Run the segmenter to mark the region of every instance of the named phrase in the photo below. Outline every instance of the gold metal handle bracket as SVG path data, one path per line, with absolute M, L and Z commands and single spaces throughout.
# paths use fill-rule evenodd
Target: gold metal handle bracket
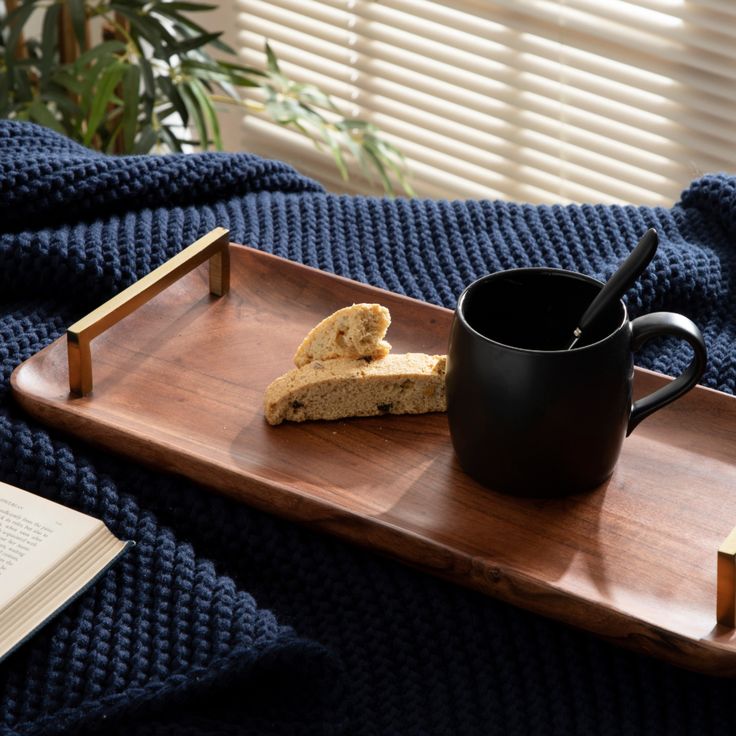
M 70 393 L 80 396 L 89 394 L 93 389 L 91 350 L 91 340 L 134 311 L 186 274 L 209 259 L 209 287 L 211 293 L 221 297 L 228 292 L 230 283 L 229 231 L 223 228 L 215 228 L 162 265 L 142 278 L 72 325 L 67 330 L 67 346 L 69 370 Z
M 717 623 L 736 629 L 736 528 L 734 528 L 718 549 L 717 568 Z

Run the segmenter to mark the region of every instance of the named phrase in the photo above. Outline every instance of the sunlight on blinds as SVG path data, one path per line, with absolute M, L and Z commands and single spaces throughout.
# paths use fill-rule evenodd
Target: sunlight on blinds
M 268 38 L 287 72 L 295 81 L 315 82 L 334 97 L 343 113 L 373 121 L 408 158 L 414 187 L 420 196 L 451 198 L 497 198 L 529 202 L 615 202 L 654 205 L 671 205 L 690 180 L 707 171 L 736 171 L 736 3 L 729 0 L 460 0 L 238 0 L 240 52 L 246 63 L 263 66 L 263 38 Z M 335 191 L 378 193 L 379 189 L 355 174 L 347 185 L 337 174 L 329 154 L 317 151 L 302 137 L 255 115 L 244 119 L 244 142 L 264 155 L 285 159 Z

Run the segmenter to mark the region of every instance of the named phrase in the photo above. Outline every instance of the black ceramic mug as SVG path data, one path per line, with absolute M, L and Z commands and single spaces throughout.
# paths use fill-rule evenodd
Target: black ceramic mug
M 604 284 L 575 272 L 543 268 L 525 268 L 494 273 L 469 285 L 458 300 L 448 348 L 447 385 L 448 418 L 453 445 L 463 470 L 489 488 L 518 495 L 561 496 L 597 487 L 612 474 L 624 439 L 642 419 L 684 394 L 698 382 L 706 366 L 706 348 L 699 328 L 684 316 L 664 311 L 629 320 L 624 302 L 615 302 L 586 333 L 582 346 L 566 350 L 579 319 Z M 687 341 L 695 351 L 692 360 L 685 372 L 666 386 L 632 404 L 633 352 L 652 336 L 671 335 Z

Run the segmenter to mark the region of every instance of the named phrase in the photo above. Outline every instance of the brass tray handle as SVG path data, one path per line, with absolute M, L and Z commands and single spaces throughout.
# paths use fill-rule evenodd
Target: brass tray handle
M 186 274 L 209 259 L 209 287 L 212 294 L 221 296 L 227 293 L 230 283 L 229 230 L 219 227 L 214 229 L 145 276 L 72 325 L 67 330 L 67 344 L 70 392 L 74 395 L 81 396 L 91 393 L 93 388 L 91 350 L 90 346 L 91 340 L 134 311 Z
M 736 528 L 734 528 L 718 549 L 717 566 L 717 620 L 719 624 L 732 628 L 736 628 Z

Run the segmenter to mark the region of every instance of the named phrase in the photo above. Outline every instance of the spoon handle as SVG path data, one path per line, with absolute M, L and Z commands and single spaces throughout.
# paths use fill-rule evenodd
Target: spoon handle
M 581 338 L 583 333 L 611 303 L 619 298 L 627 291 L 637 278 L 648 266 L 655 254 L 658 244 L 658 236 L 655 229 L 649 228 L 637 245 L 618 269 L 603 287 L 582 316 L 577 327 L 573 332 L 574 338 L 567 349 L 572 349 Z

